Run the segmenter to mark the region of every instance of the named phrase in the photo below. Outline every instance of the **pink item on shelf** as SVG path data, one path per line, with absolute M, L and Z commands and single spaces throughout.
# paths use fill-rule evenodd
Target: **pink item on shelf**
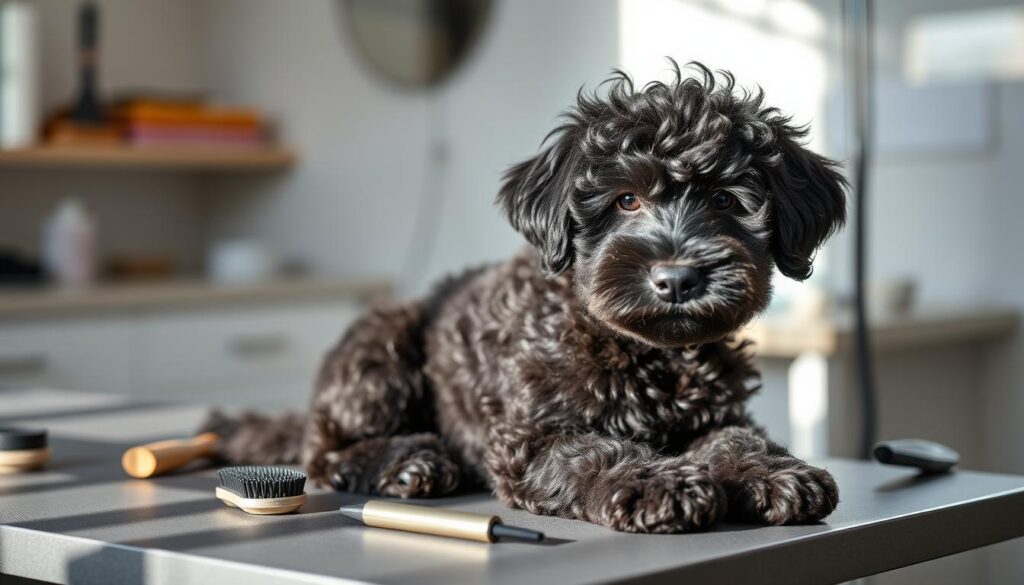
M 232 146 L 257 146 L 266 144 L 266 137 L 261 128 L 232 128 L 186 127 L 174 128 L 138 125 L 133 125 L 128 128 L 126 135 L 129 143 L 136 146 L 149 145 L 160 145 L 173 146 L 192 145 L 215 146 L 219 145 Z

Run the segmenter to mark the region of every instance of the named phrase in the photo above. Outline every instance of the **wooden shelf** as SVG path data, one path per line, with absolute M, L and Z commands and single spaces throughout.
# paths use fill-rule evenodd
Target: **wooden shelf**
M 199 147 L 179 148 L 112 146 L 80 147 L 53 147 L 42 146 L 0 151 L 0 169 L 80 169 L 202 171 L 270 171 L 288 168 L 296 162 L 296 155 L 291 150 L 280 147 L 270 147 L 238 149 Z

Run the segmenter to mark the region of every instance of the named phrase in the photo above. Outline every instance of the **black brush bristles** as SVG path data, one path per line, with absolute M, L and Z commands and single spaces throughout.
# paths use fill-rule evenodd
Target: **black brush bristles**
M 249 499 L 256 499 L 279 498 L 297 496 L 303 493 L 306 475 L 302 472 L 286 467 L 256 466 L 238 466 L 223 468 L 218 471 L 220 486 L 242 497 Z

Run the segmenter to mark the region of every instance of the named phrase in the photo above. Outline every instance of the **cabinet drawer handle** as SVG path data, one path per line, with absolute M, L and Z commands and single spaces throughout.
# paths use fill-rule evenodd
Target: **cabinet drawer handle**
M 44 372 L 48 366 L 48 362 L 46 356 L 42 354 L 27 354 L 25 355 L 20 355 L 0 356 L 0 375 L 23 375 L 38 374 Z
M 288 346 L 288 337 L 283 333 L 269 333 L 265 334 L 240 335 L 233 338 L 229 344 L 231 351 L 236 355 L 245 358 L 256 358 L 269 356 L 283 352 Z

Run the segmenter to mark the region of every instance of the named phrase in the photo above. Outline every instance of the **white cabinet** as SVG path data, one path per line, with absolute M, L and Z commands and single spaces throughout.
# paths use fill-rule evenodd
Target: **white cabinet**
M 309 399 L 313 380 L 323 356 L 360 312 L 364 303 L 352 300 L 320 300 L 261 303 L 160 311 L 138 311 L 117 316 L 50 318 L 31 321 L 0 322 L 0 387 L 33 386 L 131 394 L 157 400 L 182 400 L 224 404 L 304 406 Z
M 144 318 L 139 324 L 137 389 L 140 395 L 155 398 L 178 397 L 256 404 L 270 401 L 303 406 L 309 398 L 313 379 L 324 354 L 358 313 L 359 307 L 352 303 L 332 303 L 303 306 L 282 306 L 163 315 Z
M 133 339 L 135 335 L 133 323 L 130 319 L 115 318 L 99 320 L 83 319 L 65 319 L 0 326 L 0 386 L 27 386 L 77 389 L 100 392 L 129 393 L 132 388 Z

